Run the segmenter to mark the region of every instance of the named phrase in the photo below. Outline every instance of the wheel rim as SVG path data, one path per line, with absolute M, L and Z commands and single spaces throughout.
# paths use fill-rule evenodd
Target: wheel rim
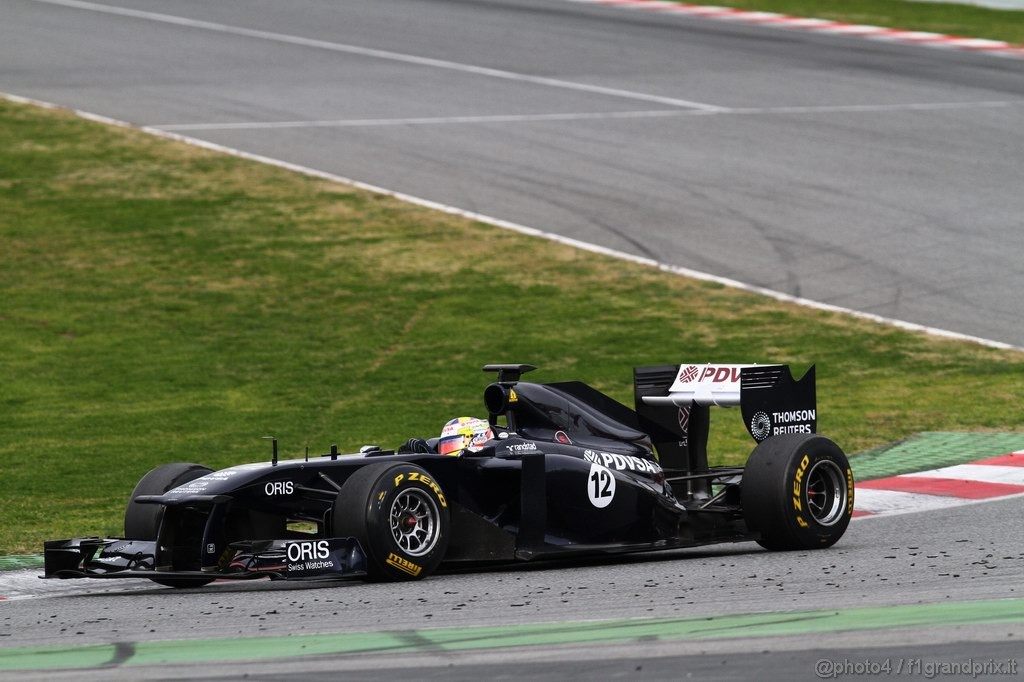
M 426 492 L 416 489 L 409 489 L 401 492 L 391 504 L 390 523 L 393 538 L 398 546 L 405 553 L 411 556 L 421 556 L 431 552 L 439 537 L 438 510 L 436 504 Z
M 832 460 L 823 460 L 816 463 L 808 472 L 807 483 L 807 497 L 808 509 L 816 522 L 821 525 L 828 526 L 834 525 L 842 518 L 846 504 L 847 489 L 842 470 Z

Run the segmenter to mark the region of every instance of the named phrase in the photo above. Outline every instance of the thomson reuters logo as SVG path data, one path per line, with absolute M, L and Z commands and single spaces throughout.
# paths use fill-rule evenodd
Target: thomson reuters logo
M 772 426 L 768 415 L 762 411 L 758 411 L 752 418 L 750 426 L 750 432 L 754 439 L 760 442 L 768 437 L 771 433 Z
M 678 381 L 682 383 L 688 383 L 694 381 L 697 377 L 699 370 L 697 366 L 692 365 L 682 370 L 678 377 Z

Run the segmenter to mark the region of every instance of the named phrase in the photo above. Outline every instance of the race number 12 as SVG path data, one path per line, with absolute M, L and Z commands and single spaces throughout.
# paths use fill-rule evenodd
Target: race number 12
M 598 508 L 603 508 L 608 506 L 614 498 L 616 486 L 615 478 L 610 469 L 596 463 L 592 463 L 588 478 L 588 496 L 592 505 Z

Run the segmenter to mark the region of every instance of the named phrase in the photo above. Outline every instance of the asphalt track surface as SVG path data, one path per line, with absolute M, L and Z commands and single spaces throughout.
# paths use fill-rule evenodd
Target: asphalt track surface
M 5 0 L 0 5 L 0 90 L 185 134 L 604 246 L 826 303 L 1023 346 L 1024 232 L 1024 61 L 929 49 L 548 0 L 218 0 L 112 0 L 100 5 L 69 0 Z
M 541 679 L 680 678 L 687 672 L 714 670 L 713 679 L 815 679 L 814 664 L 820 659 L 881 662 L 913 657 L 934 665 L 945 660 L 1024 659 L 1024 553 L 1019 526 L 1024 498 L 918 513 L 855 520 L 844 538 L 831 550 L 771 554 L 747 543 L 590 562 L 529 564 L 516 567 L 436 575 L 420 582 L 392 584 L 337 583 L 314 586 L 277 583 L 218 583 L 197 589 L 176 590 L 134 581 L 40 581 L 30 572 L 0 574 L 0 590 L 10 599 L 0 605 L 2 647 L 120 643 L 120 652 L 162 640 L 203 640 L 222 637 L 273 637 L 372 631 L 400 634 L 404 646 L 423 640 L 411 653 L 301 656 L 254 663 L 237 662 L 239 647 L 227 643 L 215 661 L 92 670 L 100 676 L 182 678 L 250 675 L 282 678 L 300 672 L 314 676 L 345 672 L 345 679 L 479 679 L 479 672 L 500 680 L 527 674 Z M 521 624 L 567 622 L 569 631 L 608 619 L 692 618 L 752 613 L 777 614 L 783 626 L 804 619 L 803 634 L 735 628 L 711 622 L 700 636 L 672 637 L 646 635 L 605 642 L 566 643 L 552 636 L 553 646 L 508 647 Z M 939 617 L 912 625 L 885 617 L 864 628 L 817 626 L 804 612 L 886 607 L 926 608 L 964 606 L 957 619 Z M 432 648 L 424 634 L 432 628 L 479 628 L 508 626 L 508 642 L 498 633 L 491 648 Z M 986 619 L 993 600 L 1016 600 L 1016 616 L 998 623 Z M 78 679 L 82 672 L 62 673 L 60 679 Z M 39 678 L 56 679 L 54 671 L 39 671 Z
M 1024 213 L 1024 62 L 957 53 L 547 1 L 370 0 L 270 2 L 266 0 L 109 0 L 108 5 L 162 14 L 131 16 L 50 1 L 4 0 L 0 2 L 0 89 L 258 153 L 613 248 L 833 304 L 1022 345 Z M 0 647 L 9 647 L 445 627 L 814 610 L 1020 598 L 1024 580 L 1019 499 L 940 511 L 857 521 L 839 546 L 823 553 L 770 554 L 746 544 L 579 565 L 540 565 L 438 576 L 416 584 L 317 586 L 225 583 L 182 592 L 134 583 L 45 582 L 3 575 L 4 596 L 43 595 L 0 603 Z M 680 670 L 709 677 L 814 679 L 813 663 L 824 655 L 1008 658 L 1021 649 L 1021 623 L 956 622 L 922 627 L 887 627 L 806 635 L 664 640 L 476 651 L 296 658 L 243 669 L 259 677 L 327 676 L 345 670 L 347 679 L 536 676 L 542 679 L 681 677 Z M 229 677 L 240 673 L 236 663 L 216 663 L 97 671 L 98 676 Z

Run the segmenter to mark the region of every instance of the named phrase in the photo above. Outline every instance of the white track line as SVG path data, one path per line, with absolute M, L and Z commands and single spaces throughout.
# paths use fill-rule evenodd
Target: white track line
M 73 588 L 76 582 L 81 587 L 80 581 L 55 579 L 45 580 L 40 579 L 43 567 L 0 572 L 0 596 L 4 597 L 4 601 L 13 601 L 65 595 L 80 591 Z M 147 580 L 135 582 L 131 581 L 109 581 L 95 580 L 96 585 L 89 585 L 83 593 L 95 594 L 100 593 L 136 591 L 154 589 L 154 585 Z
M 924 511 L 960 506 L 965 502 L 961 498 L 930 495 L 897 491 L 855 488 L 855 510 L 869 513 L 875 515 Z
M 355 119 L 261 122 L 190 123 L 182 124 L 154 124 L 147 127 L 170 131 L 277 129 L 331 127 L 362 127 L 496 123 L 567 121 L 617 119 L 657 118 L 717 114 L 710 111 L 673 109 L 621 112 L 611 112 L 544 114 L 500 115 L 396 118 L 390 119 Z
M 962 479 L 985 482 L 1024 485 L 1024 467 L 1019 467 L 977 464 L 964 464 L 904 475 L 908 477 L 915 477 L 957 479 Z
M 779 114 L 860 113 L 898 112 L 907 111 L 935 111 L 1004 108 L 1024 105 L 1024 98 L 1015 100 L 998 100 L 994 101 L 913 103 L 846 105 L 793 106 L 733 108 L 722 112 L 712 112 L 727 115 Z
M 1024 347 L 887 317 L 799 297 L 762 287 L 632 254 L 561 235 L 384 188 L 331 173 L 152 127 L 139 127 L 124 121 L 43 101 L 0 92 L 0 97 L 16 103 L 31 104 L 50 109 L 67 110 L 82 118 L 120 127 L 137 129 L 155 136 L 179 141 L 195 146 L 278 167 L 310 176 L 338 182 L 414 204 L 530 236 L 537 237 L 620 260 L 656 268 L 662 271 L 703 281 L 711 282 L 809 308 L 844 315 L 906 330 L 958 341 L 964 341 L 1002 350 L 1024 351 Z
M 459 116 L 380 119 L 348 119 L 299 121 L 235 122 L 150 124 L 145 127 L 169 131 L 289 129 L 302 128 L 332 128 L 437 125 L 569 121 L 701 117 L 711 117 L 725 115 L 776 115 L 799 114 L 866 113 L 961 110 L 1004 108 L 1024 105 L 1024 100 L 1001 101 L 913 103 L 865 105 L 843 105 L 725 108 L 719 111 L 685 110 L 651 110 L 624 112 Z
M 454 71 L 488 77 L 565 89 L 704 111 L 717 111 L 721 108 L 711 104 L 577 82 L 538 76 L 383 50 L 292 35 L 253 29 L 165 14 L 117 7 L 80 0 L 31 0 L 35 2 L 132 18 L 294 45 Z

